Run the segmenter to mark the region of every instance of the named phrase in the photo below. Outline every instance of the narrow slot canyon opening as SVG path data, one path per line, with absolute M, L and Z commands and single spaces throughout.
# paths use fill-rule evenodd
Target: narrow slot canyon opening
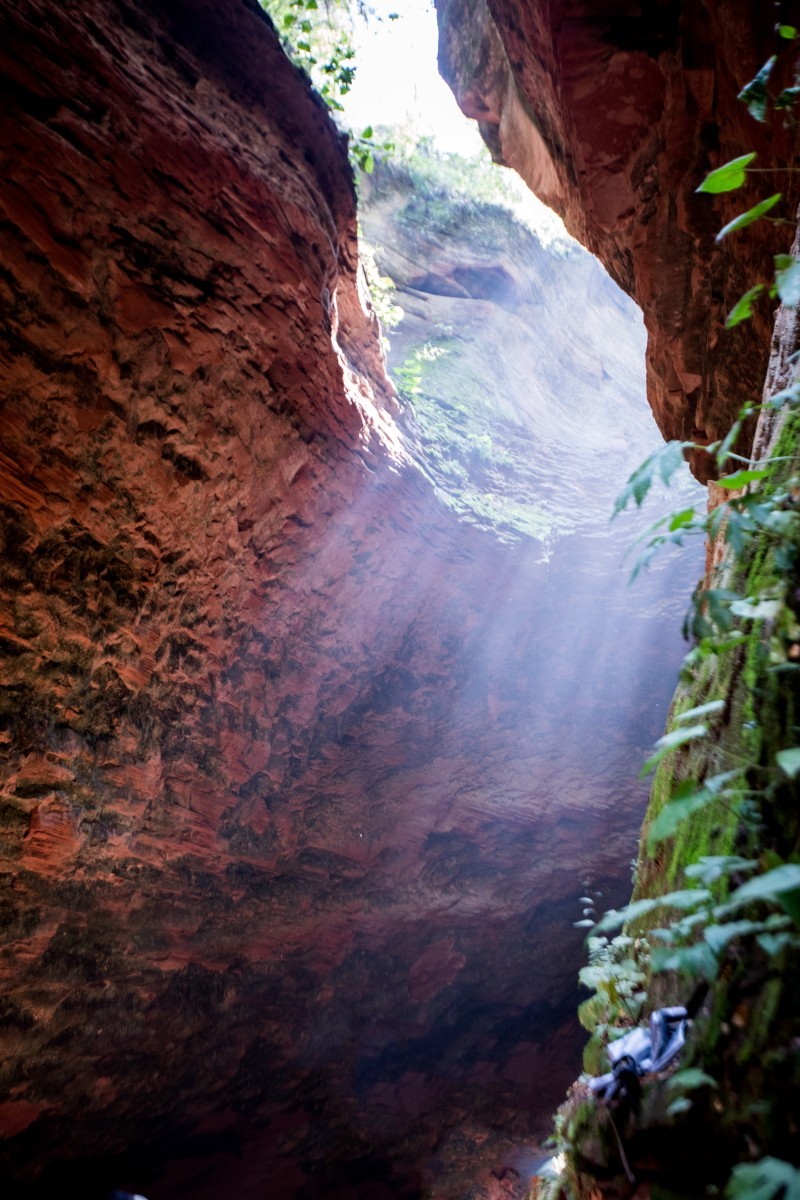
M 602 909 L 626 900 L 647 790 L 638 770 L 662 730 L 683 652 L 680 617 L 704 567 L 702 548 L 658 559 L 629 587 L 625 552 L 666 504 L 659 488 L 639 512 L 609 519 L 627 476 L 663 442 L 647 404 L 642 314 L 593 257 L 505 170 L 478 157 L 475 123 L 433 114 L 435 15 L 424 3 L 385 10 L 357 49 L 357 80 L 342 98 L 360 166 L 357 220 L 343 142 L 261 13 L 250 3 L 98 0 L 85 11 L 23 0 L 4 16 L 8 178 L 2 188 L 2 295 L 11 336 L 3 355 L 2 600 L 2 890 L 0 1164 L 20 1199 L 141 1193 L 151 1200 L 207 1199 L 221 1191 L 280 1200 L 487 1200 L 524 1196 L 552 1112 L 580 1069 L 582 1036 L 576 1016 L 586 894 Z M 353 65 L 335 27 L 319 63 L 331 81 Z M 314 14 L 284 0 L 272 8 L 284 36 Z M 688 506 L 705 502 L 687 471 L 675 485 Z
M 609 523 L 615 499 L 629 474 L 663 443 L 646 401 L 642 315 L 591 255 L 571 239 L 551 212 L 524 198 L 506 170 L 488 165 L 483 147 L 457 154 L 458 132 L 442 146 L 431 109 L 416 113 L 431 132 L 420 139 L 413 114 L 416 74 L 401 132 L 376 122 L 381 136 L 404 149 L 381 157 L 359 183 L 360 230 L 373 271 L 386 287 L 377 304 L 397 306 L 403 315 L 387 332 L 387 363 L 403 402 L 416 460 L 464 531 L 461 550 L 472 559 L 460 586 L 448 575 L 449 598 L 482 594 L 480 632 L 453 670 L 459 687 L 437 735 L 442 758 L 459 765 L 466 740 L 480 762 L 448 808 L 446 835 L 482 882 L 483 923 L 492 923 L 513 893 L 520 897 L 502 936 L 503 983 L 481 988 L 492 1013 L 487 1027 L 479 1015 L 455 1062 L 436 1067 L 424 1039 L 428 1081 L 439 1072 L 460 1090 L 481 1079 L 481 1115 L 442 1137 L 433 1160 L 441 1195 L 466 1195 L 462 1168 L 491 1158 L 525 1183 L 536 1156 L 537 1111 L 545 1113 L 580 1069 L 574 1053 L 583 1036 L 570 1019 L 583 950 L 572 928 L 580 915 L 579 893 L 590 892 L 600 909 L 625 897 L 648 787 L 638 779 L 640 764 L 661 732 L 684 649 L 679 629 L 686 602 L 703 570 L 703 548 L 661 561 L 629 588 L 630 548 L 668 502 L 661 492 L 635 518 Z M 456 948 L 467 964 L 448 979 L 456 1008 L 470 1005 L 469 965 L 484 934 L 453 922 L 440 946 L 448 958 Z M 419 42 L 401 55 L 402 29 L 391 30 L 390 86 L 370 89 L 373 105 L 388 92 L 397 113 L 403 72 L 425 60 Z M 436 876 L 444 892 L 474 891 L 467 872 L 454 862 Z M 436 546 L 423 550 L 417 570 L 429 576 L 426 598 L 440 587 Z M 399 1082 L 419 1078 L 413 1055 L 393 1047 L 390 1057 Z M 705 504 L 705 494 L 685 470 L 675 489 L 687 504 Z M 496 1140 L 496 1116 L 502 1109 L 506 1130 L 526 1113 L 526 1137 Z M 485 963 L 497 981 L 496 960 L 491 952 Z M 497 849 L 512 840 L 521 857 Z M 524 912 L 524 933 L 510 932 Z M 451 1051 L 443 1031 L 442 1064 Z M 481 816 L 471 828 L 470 808 Z

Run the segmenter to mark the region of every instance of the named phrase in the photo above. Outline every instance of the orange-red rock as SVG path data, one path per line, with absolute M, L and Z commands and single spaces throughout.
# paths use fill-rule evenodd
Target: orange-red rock
M 639 753 L 661 729 L 651 699 L 669 689 L 660 587 L 645 593 L 655 609 L 637 669 L 613 646 L 634 644 L 610 586 L 588 612 L 581 602 L 594 575 L 610 579 L 616 546 L 588 533 L 543 563 L 541 546 L 515 547 L 456 519 L 415 463 L 381 359 L 375 323 L 357 299 L 354 195 L 342 140 L 254 5 L 225 0 L 22 1 L 0 12 L 3 184 L 0 206 L 2 536 L 0 968 L 0 1169 L 26 1193 L 94 1195 L 112 1183 L 158 1198 L 218 1195 L 411 1195 L 455 1159 L 493 1161 L 492 1127 L 526 1138 L 576 1068 L 573 980 L 581 936 L 572 926 L 585 877 L 601 892 L 618 885 L 633 848 Z M 565 629 L 578 657 L 553 659 Z
M 787 252 L 799 194 L 796 175 L 778 169 L 793 162 L 793 132 L 780 116 L 760 125 L 735 97 L 767 59 L 782 47 L 772 9 L 758 3 L 661 3 L 628 5 L 579 0 L 525 3 L 515 0 L 437 0 L 440 28 L 440 65 L 467 116 L 475 117 L 495 157 L 515 168 L 538 195 L 562 214 L 572 233 L 598 256 L 618 282 L 642 306 L 648 331 L 648 395 L 663 435 L 707 443 L 724 436 L 743 402 L 760 400 L 771 329 L 770 305 L 761 303 L 752 321 L 730 332 L 721 328 L 729 311 L 748 287 L 773 276 L 772 253 Z M 778 173 L 750 176 L 746 188 L 712 199 L 695 191 L 710 170 L 753 150 Z M 716 244 L 713 236 L 731 218 L 777 190 L 784 192 L 780 214 L 789 223 L 780 229 L 765 220 Z M 783 53 L 769 88 L 776 94 L 793 79 L 792 53 Z M 692 464 L 700 479 L 708 476 L 707 456 L 695 453 Z

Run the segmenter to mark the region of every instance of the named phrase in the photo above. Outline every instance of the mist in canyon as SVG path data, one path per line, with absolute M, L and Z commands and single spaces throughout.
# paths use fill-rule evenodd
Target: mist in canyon
M 384 165 L 359 183 L 362 232 L 403 313 L 386 357 L 358 268 L 355 199 L 343 140 L 260 11 L 246 3 L 20 3 L 0 16 L 4 97 L 2 211 L 2 459 L 0 884 L 2 888 L 0 1166 L 19 1197 L 102 1196 L 121 1186 L 158 1200 L 235 1190 L 242 1197 L 497 1197 L 522 1186 L 552 1110 L 580 1066 L 577 972 L 583 960 L 580 898 L 588 891 L 602 907 L 626 899 L 646 792 L 638 768 L 662 728 L 682 655 L 680 616 L 703 567 L 702 550 L 658 563 L 629 588 L 625 549 L 658 510 L 608 523 L 623 480 L 662 440 L 647 407 L 642 316 L 589 254 L 566 236 L 542 236 L 508 211 L 437 178 L 437 159 Z

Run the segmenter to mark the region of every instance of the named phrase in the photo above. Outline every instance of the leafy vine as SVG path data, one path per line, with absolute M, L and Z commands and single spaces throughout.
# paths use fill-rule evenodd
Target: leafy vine
M 640 878 L 631 903 L 596 920 L 591 896 L 577 925 L 588 929 L 589 964 L 580 973 L 580 982 L 594 992 L 578 1011 L 582 1022 L 592 1035 L 583 1063 L 593 1075 L 607 1068 L 605 1047 L 636 1024 L 653 1002 L 659 976 L 668 975 L 685 986 L 713 984 L 734 958 L 788 961 L 800 951 L 800 856 L 796 818 L 781 832 L 777 813 L 795 809 L 800 771 L 800 727 L 792 722 L 800 668 L 800 456 L 794 452 L 800 425 L 800 377 L 762 404 L 745 403 L 725 437 L 709 446 L 674 439 L 648 458 L 630 477 L 615 504 L 615 514 L 641 503 L 657 481 L 668 484 L 689 453 L 710 456 L 723 500 L 707 513 L 688 506 L 657 520 L 639 539 L 634 577 L 661 548 L 697 535 L 725 549 L 724 565 L 693 594 L 684 631 L 694 643 L 683 664 L 682 679 L 698 688 L 703 702 L 675 710 L 670 730 L 658 741 L 641 774 L 657 773 L 648 827 L 644 830 L 640 862 L 656 883 Z M 724 1192 L 728 1200 L 800 1199 L 800 1168 L 767 1154 L 733 1167 Z M 727 329 L 748 319 L 762 294 L 781 301 L 786 308 L 800 307 L 800 256 L 776 255 L 773 279 L 751 287 L 727 314 Z M 792 123 L 800 85 L 769 92 L 777 57 L 773 55 L 739 94 L 753 117 L 763 123 L 773 110 Z M 557 1119 L 555 1142 L 563 1169 L 541 1185 L 538 1196 L 581 1195 L 576 1168 L 576 1126 L 562 1112 Z M 735 451 L 747 422 L 778 412 L 785 426 L 772 454 L 755 463 Z M 667 1080 L 668 1119 L 690 1110 L 694 1091 L 719 1087 L 714 1077 L 690 1064 Z M 779 685 L 788 696 L 778 734 L 766 738 L 758 719 L 765 700 L 750 695 L 732 711 L 732 680 L 744 672 L 744 686 L 773 694 Z M 697 190 L 712 196 L 734 191 L 755 171 L 756 154 L 748 152 L 710 172 Z M 772 220 L 783 195 L 778 191 L 733 218 L 717 233 L 717 242 L 761 220 Z M 797 42 L 798 28 L 781 24 L 776 31 L 784 44 Z M 667 891 L 660 885 L 665 876 L 684 885 Z M 700 831 L 690 854 L 686 828 Z M 735 730 L 734 739 L 722 737 L 725 728 Z M 621 1163 L 631 1179 L 620 1141 Z

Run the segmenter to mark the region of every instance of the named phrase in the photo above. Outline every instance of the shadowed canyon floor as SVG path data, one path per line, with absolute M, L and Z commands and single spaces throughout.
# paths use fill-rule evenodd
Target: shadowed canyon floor
M 533 239 L 486 253 L 437 238 L 439 278 L 454 278 L 465 294 L 441 298 L 415 267 L 406 279 L 408 317 L 392 350 L 403 362 L 437 321 L 473 372 L 469 419 L 512 429 L 511 466 L 475 454 L 437 447 L 432 424 L 397 401 L 383 373 L 377 329 L 357 294 L 354 199 L 343 144 L 258 11 L 246 3 L 21 3 L 0 15 L 4 98 L 0 300 L 6 329 L 2 365 L 1 850 L 0 1166 L 22 1195 L 91 1194 L 125 1182 L 156 1200 L 235 1189 L 241 1197 L 490 1196 L 513 1184 L 512 1144 L 534 1137 L 577 1067 L 574 976 L 581 957 L 578 898 L 586 887 L 621 900 L 644 797 L 637 766 L 661 726 L 681 650 L 675 630 L 682 600 L 700 565 L 665 568 L 629 592 L 618 562 L 629 532 L 607 533 L 611 495 L 651 439 L 639 414 L 641 333 L 588 256 L 550 254 Z M 515 302 L 480 291 L 486 271 L 519 289 Z M 617 438 L 599 457 L 593 448 L 596 428 L 613 421 Z M 532 511 L 552 524 L 539 538 L 524 531 Z M 431 405 L 448 400 L 434 374 L 424 385 Z M 486 399 L 503 369 L 502 404 Z

